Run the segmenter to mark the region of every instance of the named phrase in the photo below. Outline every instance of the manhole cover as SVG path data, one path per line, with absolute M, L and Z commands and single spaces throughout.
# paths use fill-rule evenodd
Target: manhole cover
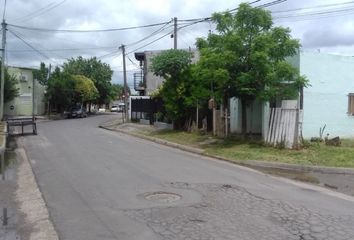
M 162 192 L 152 192 L 154 193 L 149 193 L 145 194 L 144 198 L 147 200 L 162 203 L 169 203 L 177 201 L 181 199 L 182 197 L 179 195 L 174 193 Z

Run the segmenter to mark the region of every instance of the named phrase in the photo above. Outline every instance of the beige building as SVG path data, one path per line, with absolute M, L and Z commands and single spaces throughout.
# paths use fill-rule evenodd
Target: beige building
M 33 76 L 32 69 L 28 68 L 16 67 L 8 67 L 9 74 L 15 76 L 18 80 L 17 88 L 19 89 L 19 96 L 9 102 L 5 103 L 4 108 L 4 116 L 23 116 L 40 115 L 44 114 L 45 110 L 44 95 L 45 91 L 45 87 L 39 84 L 38 81 L 34 81 Z

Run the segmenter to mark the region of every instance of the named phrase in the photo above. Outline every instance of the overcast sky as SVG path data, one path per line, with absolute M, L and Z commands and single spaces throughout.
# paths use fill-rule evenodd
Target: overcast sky
M 9 66 L 38 67 L 41 61 L 54 66 L 62 64 L 68 58 L 80 56 L 88 57 L 97 56 L 104 62 L 108 63 L 115 72 L 113 82 L 122 82 L 122 56 L 118 47 L 122 44 L 127 45 L 128 58 L 127 60 L 128 78 L 129 85 L 133 83 L 132 74 L 137 68 L 137 63 L 134 58 L 134 52 L 159 49 L 168 49 L 173 47 L 173 40 L 169 34 L 173 29 L 171 24 L 121 31 L 99 32 L 61 32 L 49 30 L 89 30 L 112 29 L 145 25 L 168 22 L 175 16 L 180 20 L 207 17 L 216 12 L 236 8 L 241 1 L 221 0 L 98 0 L 8 0 L 6 5 L 5 18 L 8 24 L 7 39 L 7 54 L 6 59 Z M 273 12 L 274 24 L 291 28 L 293 38 L 299 39 L 304 51 L 319 51 L 329 53 L 348 55 L 354 55 L 354 1 L 344 0 L 288 0 L 281 3 L 265 8 Z M 182 28 L 178 33 L 178 48 L 194 48 L 195 38 L 205 36 L 210 31 L 215 31 L 213 24 L 206 22 Z M 257 6 L 271 2 L 274 0 L 261 0 L 253 5 Z M 5 0 L 1 0 L 1 14 L 3 13 Z M 148 44 L 159 38 L 161 39 L 149 45 Z M 47 31 L 30 28 L 48 29 Z M 145 41 L 139 41 L 147 37 Z

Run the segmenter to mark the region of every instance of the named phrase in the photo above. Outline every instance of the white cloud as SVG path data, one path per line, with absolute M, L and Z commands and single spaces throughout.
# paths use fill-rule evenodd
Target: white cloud
M 85 0 L 66 1 L 52 9 L 49 8 L 63 1 L 61 0 L 13 0 L 8 2 L 6 14 L 7 23 L 38 28 L 63 29 L 78 29 L 82 30 L 116 28 L 142 25 L 167 21 L 174 17 L 181 19 L 197 18 L 210 16 L 214 12 L 235 8 L 242 1 L 218 0 L 118 0 L 89 1 Z M 127 53 L 142 46 L 163 35 L 157 35 L 139 44 L 132 46 L 128 45 L 137 41 L 157 30 L 161 26 L 127 31 L 96 33 L 66 33 L 30 31 L 9 26 L 10 30 L 15 31 L 27 42 L 50 58 L 48 59 L 32 50 L 26 45 L 8 32 L 8 62 L 13 65 L 18 65 L 31 67 L 39 65 L 40 60 L 54 65 L 62 63 L 65 59 L 81 55 L 86 57 L 107 55 L 116 51 L 121 44 L 127 44 Z M 340 53 L 354 53 L 354 48 L 352 44 L 354 25 L 351 15 L 344 15 L 339 13 L 334 17 L 328 18 L 327 16 L 309 21 L 302 18 L 290 18 L 274 21 L 278 25 L 289 27 L 292 31 L 293 37 L 300 39 L 304 49 L 320 49 L 324 51 Z M 196 37 L 206 36 L 209 30 L 214 30 L 211 24 L 203 23 L 180 30 L 177 44 L 182 48 L 194 47 Z M 347 0 L 321 0 L 301 1 L 289 0 L 281 4 L 268 8 L 273 11 L 347 2 Z M 140 49 L 140 51 L 146 50 L 171 48 L 174 40 L 167 36 L 155 43 Z M 113 69 L 120 71 L 122 64 L 121 56 L 114 54 L 101 60 L 111 64 Z M 129 71 L 137 68 L 136 66 L 127 61 Z M 117 72 L 115 82 L 121 78 L 121 72 Z M 354 14 L 354 8 L 354 4 L 346 6 L 353 9 L 353 11 L 348 13 Z M 162 34 L 167 34 L 173 27 L 164 30 Z M 130 58 L 134 61 L 134 55 L 130 54 Z M 263 0 L 259 4 L 270 2 Z M 108 48 L 97 49 L 100 47 L 112 47 Z M 52 51 L 56 49 L 63 49 L 60 51 Z

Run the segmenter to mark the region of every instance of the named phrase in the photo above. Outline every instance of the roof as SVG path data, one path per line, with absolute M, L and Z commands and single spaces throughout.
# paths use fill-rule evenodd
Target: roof
M 25 67 L 11 66 L 6 66 L 9 68 L 20 69 L 25 70 L 29 70 L 32 71 L 37 69 L 34 68 Z

